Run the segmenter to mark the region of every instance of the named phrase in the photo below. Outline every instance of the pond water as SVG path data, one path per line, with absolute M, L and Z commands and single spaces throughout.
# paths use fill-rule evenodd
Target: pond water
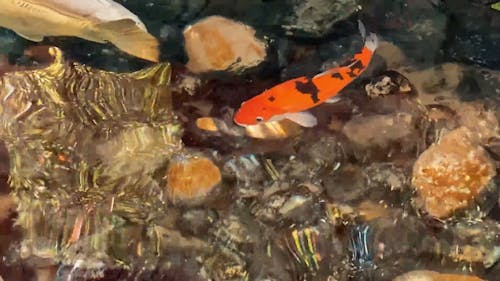
M 0 281 L 51 280 L 274 280 L 368 280 L 379 281 L 500 280 L 500 202 L 497 170 L 500 159 L 500 8 L 496 1 L 466 0 L 258 0 L 170 0 L 14 1 L 0 0 L 0 77 L 0 238 Z

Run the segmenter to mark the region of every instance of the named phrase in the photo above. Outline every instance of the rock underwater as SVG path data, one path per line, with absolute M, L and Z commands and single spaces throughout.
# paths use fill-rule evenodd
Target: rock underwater
M 119 74 L 95 69 L 76 63 L 65 62 L 61 50 L 52 46 L 49 50 L 55 61 L 47 67 L 33 70 L 9 72 L 0 77 L 0 136 L 7 146 L 11 161 L 9 182 L 18 205 L 18 223 L 24 234 L 20 255 L 24 258 L 46 259 L 72 264 L 84 262 L 85 266 L 92 267 L 121 265 L 128 266 L 132 260 L 149 260 L 157 257 L 160 237 L 154 234 L 155 222 L 166 216 L 166 178 L 155 175 L 164 174 L 170 158 L 184 148 L 180 138 L 182 131 L 173 112 L 169 86 L 171 70 L 170 63 L 160 63 L 136 72 Z

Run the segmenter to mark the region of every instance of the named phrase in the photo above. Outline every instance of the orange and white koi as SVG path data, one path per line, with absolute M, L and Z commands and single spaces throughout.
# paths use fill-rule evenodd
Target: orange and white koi
M 363 73 L 369 64 L 378 45 L 378 41 L 377 37 L 373 32 L 366 36 L 366 31 L 364 25 L 359 21 L 359 27 L 361 34 L 365 41 L 363 49 L 344 65 L 330 69 L 313 77 L 304 76 L 292 79 L 279 84 L 244 102 L 236 113 L 233 119 L 235 123 L 241 126 L 246 126 L 255 125 L 259 123 L 287 119 L 291 120 L 304 127 L 314 127 L 317 123 L 316 118 L 311 114 L 307 110 L 325 102 L 333 102 L 337 100 L 335 96 L 349 84 Z

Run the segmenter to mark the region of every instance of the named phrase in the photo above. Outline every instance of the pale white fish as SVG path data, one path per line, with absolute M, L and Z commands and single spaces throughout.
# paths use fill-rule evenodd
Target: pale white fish
M 134 14 L 118 3 L 112 0 L 32 0 L 28 2 L 40 4 L 46 4 L 51 5 L 51 7 L 62 12 L 67 12 L 93 18 L 104 22 L 125 19 L 132 19 L 142 30 L 147 31 L 145 24 L 140 20 L 138 16 Z
M 144 24 L 137 16 L 115 1 L 109 0 L 18 0 L 0 0 L 0 26 L 8 28 L 14 31 L 19 35 L 29 40 L 39 42 L 46 36 L 73 36 L 92 41 L 102 43 L 110 42 L 126 53 L 151 61 L 157 62 L 159 58 L 158 41 L 155 37 L 148 33 Z

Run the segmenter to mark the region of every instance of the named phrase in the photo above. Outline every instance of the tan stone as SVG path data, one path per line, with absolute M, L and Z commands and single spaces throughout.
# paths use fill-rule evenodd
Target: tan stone
M 172 160 L 168 167 L 167 176 L 167 194 L 170 201 L 174 203 L 181 202 L 187 203 L 191 201 L 198 201 L 204 198 L 221 180 L 221 174 L 219 169 L 210 159 L 203 157 L 194 157 L 188 156 L 176 160 Z
M 467 275 L 451 274 L 442 274 L 434 271 L 422 270 L 414 270 L 416 271 L 411 271 L 397 277 L 392 280 L 395 281 L 484 281 L 476 276 Z
M 383 57 L 386 62 L 387 66 L 388 69 L 392 69 L 400 67 L 405 62 L 406 58 L 406 57 L 402 50 L 397 46 L 390 42 L 386 41 L 381 41 L 377 50 L 376 54 L 382 57 Z
M 211 16 L 187 27 L 184 31 L 185 47 L 189 59 L 187 66 L 190 71 L 197 73 L 210 71 L 237 70 L 254 66 L 263 61 L 266 55 L 266 44 L 255 37 L 255 30 L 247 25 L 219 16 Z

